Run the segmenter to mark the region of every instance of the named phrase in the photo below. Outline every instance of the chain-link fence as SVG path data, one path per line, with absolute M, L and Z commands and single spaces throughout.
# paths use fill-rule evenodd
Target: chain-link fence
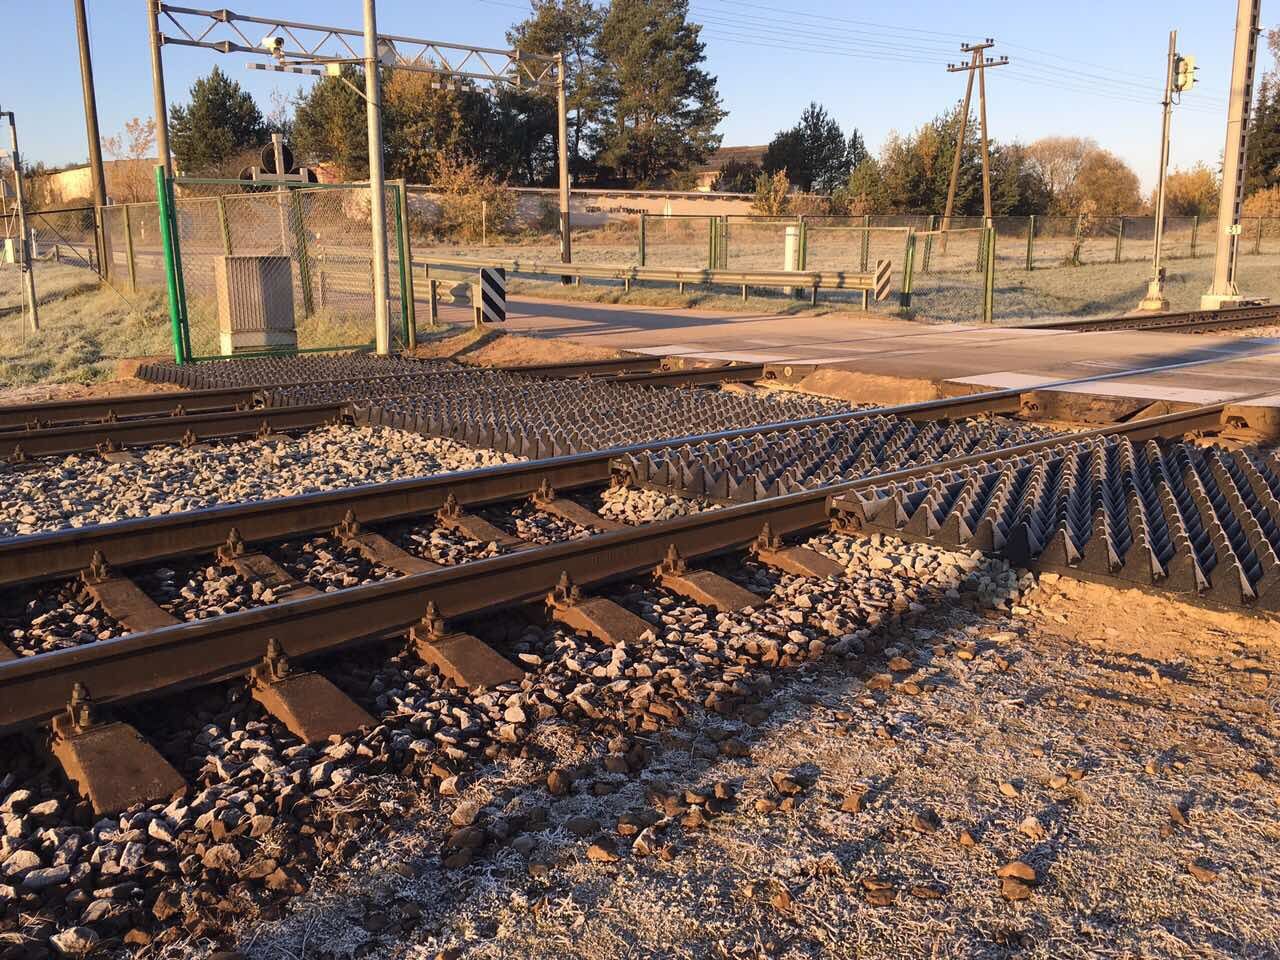
M 714 266 L 719 256 L 716 237 L 718 218 L 709 216 L 687 215 L 655 216 L 642 214 L 640 221 L 639 264 L 646 266 L 697 269 L 706 269 Z
M 97 270 L 95 207 L 85 206 L 44 211 L 27 211 L 26 222 L 32 258 L 38 261 L 61 263 Z M 16 238 L 20 230 L 16 213 L 4 215 L 0 228 L 0 236 Z
M 277 350 L 311 350 L 362 347 L 375 341 L 374 282 L 368 187 L 348 186 L 244 190 L 238 181 L 175 180 L 174 218 L 181 287 L 185 296 L 185 321 L 193 359 Z M 409 300 L 400 296 L 402 219 L 399 187 L 390 186 L 386 193 L 389 303 L 394 346 L 404 346 Z
M 159 204 L 153 202 L 109 206 L 101 209 L 101 215 L 107 251 L 106 270 L 107 277 L 116 288 L 136 293 L 140 290 L 163 287 L 165 283 L 164 251 L 159 218 Z
M 994 230 L 978 226 L 922 231 L 908 230 L 900 300 L 914 315 L 940 322 L 981 322 L 990 318 L 994 308 L 994 292 L 991 286 L 995 272 L 995 263 L 988 264 L 988 256 L 994 243 Z

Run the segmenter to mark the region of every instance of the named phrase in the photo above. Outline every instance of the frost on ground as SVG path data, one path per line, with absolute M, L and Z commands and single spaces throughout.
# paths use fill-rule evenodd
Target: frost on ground
M 824 536 L 811 544 L 848 565 L 845 579 L 820 581 L 781 575 L 752 564 L 733 568 L 738 581 L 771 599 L 751 613 L 717 614 L 649 588 L 622 589 L 614 596 L 655 624 L 655 640 L 636 650 L 607 649 L 555 629 L 525 628 L 519 648 L 530 674 L 520 693 L 489 696 L 489 709 L 525 730 L 524 750 L 439 786 L 442 797 L 393 781 L 325 801 L 326 816 L 382 809 L 276 921 L 243 921 L 237 944 L 249 957 L 459 957 L 1264 957 L 1280 952 L 1280 835 L 1277 812 L 1274 626 L 1148 596 L 1011 571 L 1001 563 L 888 539 Z M 671 683 L 673 723 L 662 725 L 631 707 L 646 685 Z M 437 693 L 385 689 L 380 702 L 411 714 Z M 566 691 L 584 705 L 563 708 Z
M 387 428 L 331 426 L 283 439 L 237 441 L 192 450 L 175 445 L 151 447 L 138 451 L 136 462 L 105 464 L 97 455 L 79 454 L 0 473 L 0 537 L 180 512 L 224 504 L 317 492 L 330 489 L 497 465 L 522 459 L 514 455 L 467 447 L 447 439 L 431 438 Z

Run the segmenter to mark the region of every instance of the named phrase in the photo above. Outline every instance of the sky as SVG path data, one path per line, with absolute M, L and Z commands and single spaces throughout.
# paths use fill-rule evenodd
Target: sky
M 874 152 L 892 131 L 906 132 L 949 108 L 963 96 L 964 76 L 945 72 L 946 63 L 964 59 L 959 44 L 994 37 L 993 55 L 1008 55 L 1010 64 L 987 71 L 989 128 L 994 140 L 1028 142 L 1045 135 L 1088 135 L 1132 164 L 1148 191 L 1154 184 L 1158 162 L 1161 96 L 1170 29 L 1179 30 L 1178 49 L 1197 58 L 1199 83 L 1174 110 L 1171 165 L 1186 168 L 1200 161 L 1216 168 L 1222 154 L 1236 3 L 1231 0 L 1101 0 L 1052 3 L 1041 0 L 899 0 L 690 0 L 691 19 L 704 25 L 708 70 L 715 75 L 727 116 L 721 127 L 724 146 L 766 143 L 777 131 L 793 125 L 810 100 L 823 104 L 847 132 L 856 126 Z M 16 111 L 24 158 L 53 164 L 83 162 L 88 157 L 72 0 L 3 0 L 0 36 L 0 109 Z M 100 122 L 103 137 L 119 132 L 130 117 L 151 115 L 152 95 L 145 0 L 87 0 Z M 505 30 L 528 11 L 527 0 L 378 0 L 379 32 L 486 46 L 505 47 Z M 216 64 L 254 93 L 264 113 L 313 80 L 248 69 L 249 57 L 171 46 L 163 48 L 169 102 L 184 101 L 192 81 Z M 359 29 L 363 5 L 357 0 L 217 0 L 239 13 Z M 1263 7 L 1264 25 L 1280 25 L 1280 10 Z

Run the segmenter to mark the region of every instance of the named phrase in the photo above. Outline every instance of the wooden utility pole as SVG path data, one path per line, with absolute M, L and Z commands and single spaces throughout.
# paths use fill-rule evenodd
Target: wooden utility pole
M 963 72 L 967 74 L 966 88 L 962 106 L 945 210 L 941 229 L 944 234 L 949 230 L 952 218 L 972 95 L 974 73 L 978 76 L 981 143 L 981 155 L 983 178 L 984 216 L 989 220 L 992 215 L 990 180 L 989 145 L 987 121 L 985 81 L 985 68 L 1003 65 L 1009 63 L 1007 55 L 998 59 L 985 56 L 985 52 L 995 44 L 994 38 L 986 38 L 981 44 L 961 44 L 961 51 L 971 54 L 968 64 L 947 64 L 947 71 L 951 73 Z
M 102 221 L 103 215 L 102 210 L 107 201 L 90 46 L 84 0 L 74 0 L 74 5 L 79 49 L 87 140 L 88 144 L 95 223 L 95 242 L 98 260 L 98 273 L 105 278 L 108 268 L 108 252 Z

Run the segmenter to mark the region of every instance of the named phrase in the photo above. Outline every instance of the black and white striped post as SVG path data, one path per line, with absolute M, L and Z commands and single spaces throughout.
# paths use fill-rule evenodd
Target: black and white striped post
M 498 267 L 493 268 L 483 267 L 479 271 L 479 281 L 473 285 L 472 298 L 476 328 L 485 322 L 491 323 L 506 322 L 506 278 L 505 269 Z

